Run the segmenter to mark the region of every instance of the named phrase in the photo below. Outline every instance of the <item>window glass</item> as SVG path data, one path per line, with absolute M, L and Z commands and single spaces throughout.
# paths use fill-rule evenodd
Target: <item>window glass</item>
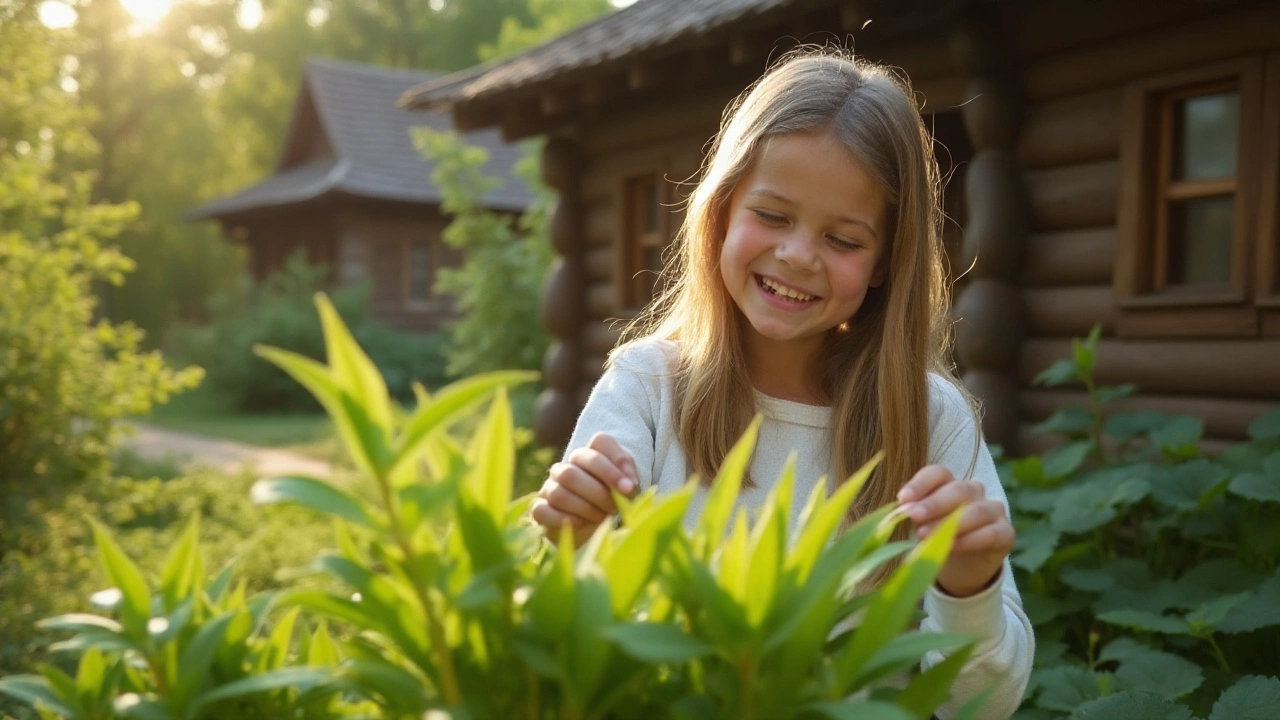
M 1231 249 L 1233 234 L 1234 196 L 1226 195 L 1193 199 L 1175 204 L 1171 208 L 1168 280 L 1171 285 L 1207 284 L 1227 283 L 1230 279 Z
M 425 301 L 429 299 L 430 293 L 430 264 L 429 245 L 424 242 L 415 242 L 410 244 L 410 257 L 409 300 L 414 301 Z
M 1176 135 L 1174 180 L 1196 180 L 1228 178 L 1236 176 L 1239 123 L 1239 93 L 1234 91 L 1193 97 L 1179 102 L 1175 111 Z
M 359 283 L 367 277 L 367 245 L 363 238 L 355 237 L 349 237 L 344 239 L 340 246 L 339 269 L 339 284 L 348 285 Z

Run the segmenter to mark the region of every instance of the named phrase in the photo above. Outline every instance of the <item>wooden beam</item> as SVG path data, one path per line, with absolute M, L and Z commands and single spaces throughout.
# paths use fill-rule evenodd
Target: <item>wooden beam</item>
M 581 88 L 575 85 L 556 85 L 542 90 L 539 94 L 539 106 L 542 116 L 553 117 L 566 114 L 577 106 L 582 95 Z
M 1033 169 L 1085 163 L 1115 158 L 1119 156 L 1122 107 L 1122 93 L 1116 88 L 1053 102 L 1030 105 L 1018 140 L 1018 157 L 1024 168 Z
M 1029 238 L 1021 280 L 1027 286 L 1111 285 L 1116 253 L 1117 232 L 1114 226 L 1034 234 Z
M 1024 176 L 1029 201 L 1032 229 L 1039 231 L 1063 230 L 1115 225 L 1117 217 L 1117 200 L 1119 191 L 1120 171 L 1118 160 L 1107 161 L 1028 172 Z
M 1115 385 L 1132 382 L 1148 392 L 1280 400 L 1280 340 L 1187 341 L 1169 342 L 1103 339 L 1098 347 L 1097 380 L 1100 384 Z M 1037 340 L 1024 341 L 1019 361 L 1019 379 L 1028 387 L 1037 374 L 1057 360 L 1072 357 L 1070 340 Z
M 1087 335 L 1095 324 L 1101 323 L 1105 332 L 1111 335 L 1115 331 L 1118 315 L 1110 285 L 1054 288 L 1030 288 L 1022 290 L 1022 298 L 1027 334 L 1036 337 L 1078 337 Z
M 462 132 L 468 132 L 496 126 L 502 122 L 503 114 L 501 105 L 495 104 L 486 105 L 471 103 L 462 103 L 453 107 L 452 114 L 455 129 Z

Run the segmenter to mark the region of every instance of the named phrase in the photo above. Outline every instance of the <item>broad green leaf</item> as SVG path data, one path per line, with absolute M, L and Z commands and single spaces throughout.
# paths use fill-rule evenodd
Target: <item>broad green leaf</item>
M 803 706 L 801 710 L 833 720 L 912 720 L 917 716 L 897 705 L 885 702 L 868 700 L 858 701 L 822 701 L 810 703 Z
M 108 530 L 96 521 L 90 520 L 91 525 L 100 557 L 109 579 L 122 593 L 123 601 L 119 609 L 125 626 L 133 636 L 141 637 L 145 634 L 147 621 L 150 617 L 150 591 L 145 580 L 136 565 L 128 557 L 111 536 Z
M 1229 491 L 1238 496 L 1257 501 L 1263 502 L 1280 503 L 1280 453 L 1274 453 L 1267 458 L 1261 471 L 1256 473 L 1246 473 L 1239 475 L 1232 479 L 1229 485 Z
M 171 611 L 181 599 L 190 594 L 203 575 L 203 564 L 200 559 L 198 546 L 199 524 L 199 514 L 193 516 L 183 533 L 167 558 L 161 577 L 160 586 L 166 611 Z
M 1013 565 L 1029 572 L 1037 572 L 1053 554 L 1061 537 L 1060 533 L 1047 524 L 1040 522 L 1036 522 L 1021 528 L 1018 531 L 1013 554 L 1010 560 Z
M 1280 439 L 1280 408 L 1277 408 L 1252 421 L 1248 428 L 1248 436 L 1255 441 L 1263 441 Z
M 1057 480 L 1067 477 L 1077 470 L 1095 447 L 1093 440 L 1080 440 L 1069 443 L 1047 455 L 1043 461 L 1043 473 L 1049 480 Z
M 1056 361 L 1047 369 L 1038 374 L 1033 380 L 1033 385 L 1042 385 L 1051 387 L 1058 386 L 1078 381 L 1080 377 L 1078 369 L 1074 360 L 1062 359 Z
M 897 697 L 897 703 L 914 714 L 917 720 L 929 720 L 936 709 L 950 697 L 950 688 L 967 661 L 972 650 L 972 644 L 960 648 L 927 670 L 913 678 Z
M 45 678 L 35 675 L 16 675 L 0 678 L 0 692 L 16 699 L 34 706 L 42 704 L 52 710 L 66 717 L 74 717 L 73 712 L 55 693 Z
M 1093 428 L 1094 422 L 1093 416 L 1087 408 L 1073 406 L 1059 409 L 1044 421 L 1031 427 L 1032 432 L 1044 434 L 1049 433 L 1071 435 L 1089 431 Z
M 1265 627 L 1280 626 L 1280 614 L 1277 610 L 1280 606 L 1280 579 L 1272 578 L 1263 583 L 1245 600 L 1228 611 L 1225 616 L 1216 626 L 1219 631 L 1232 634 L 1252 631 Z
M 1138 389 L 1136 385 L 1131 383 L 1115 386 L 1105 386 L 1097 388 L 1097 393 L 1098 401 L 1101 405 L 1105 406 L 1120 399 L 1133 395 Z
M 208 680 L 209 670 L 224 641 L 228 628 L 236 613 L 232 612 L 221 615 L 204 624 L 196 635 L 182 652 L 179 658 L 172 698 L 177 707 L 185 708 L 201 685 Z
M 81 706 L 87 708 L 96 708 L 102 704 L 101 700 L 111 695 L 116 689 L 113 682 L 109 682 L 110 678 L 106 671 L 106 663 L 101 649 L 92 646 L 81 656 L 75 678 L 75 689 Z
M 332 677 L 326 668 L 298 667 L 283 667 L 269 672 L 251 676 L 217 687 L 199 696 L 196 700 L 195 707 L 201 708 L 216 702 L 288 687 L 296 687 L 305 688 L 325 682 Z
M 394 459 L 391 465 L 392 472 L 402 463 L 409 461 L 416 457 L 425 449 L 424 445 L 431 437 L 434 431 L 442 428 L 454 421 L 469 408 L 482 400 L 498 388 L 532 381 L 537 378 L 537 373 L 521 371 L 507 371 L 481 374 L 451 384 L 439 390 L 428 403 L 421 403 L 409 419 L 397 444 Z
M 1215 628 L 1231 611 L 1240 606 L 1253 596 L 1253 592 L 1243 592 L 1230 595 L 1219 596 L 1201 605 L 1186 616 L 1186 620 L 1191 626 L 1193 634 L 1200 630 L 1208 628 Z
M 870 658 L 903 630 L 913 614 L 917 604 L 927 589 L 935 580 L 949 552 L 958 527 L 961 511 L 957 510 L 944 519 L 928 537 L 916 547 L 903 563 L 876 592 L 876 596 L 848 647 L 835 660 L 836 671 L 842 685 L 846 684 L 860 673 Z
M 384 623 L 383 618 L 372 612 L 361 603 L 332 596 L 325 592 L 310 590 L 297 590 L 283 593 L 276 602 L 281 607 L 297 606 L 323 617 L 351 624 L 358 627 L 374 630 L 382 630 Z
M 1152 441 L 1168 452 L 1195 445 L 1203 437 L 1204 421 L 1198 418 L 1187 416 L 1173 416 L 1164 426 L 1152 432 L 1151 437 Z
M 1072 720 L 1174 720 L 1191 720 L 1192 716 L 1190 709 L 1183 705 L 1168 700 L 1153 694 L 1126 691 L 1082 703 L 1071 716 Z
M 1098 662 L 1104 662 L 1113 661 L 1124 662 L 1130 659 L 1144 656 L 1159 652 L 1128 637 L 1120 637 L 1107 644 L 1098 657 Z
M 660 623 L 631 622 L 614 625 L 603 632 L 606 636 L 615 641 L 623 652 L 643 662 L 674 664 L 683 663 L 711 653 L 715 648 L 705 642 L 688 634 L 679 625 Z
M 361 690 L 368 689 L 381 696 L 385 705 L 397 712 L 406 715 L 421 716 L 427 708 L 429 699 L 432 695 L 420 677 L 397 665 L 393 664 L 373 653 L 362 653 L 360 657 L 347 660 L 341 670 L 343 676 L 353 679 Z
M 562 528 L 561 541 L 555 551 L 555 557 L 544 572 L 534 582 L 525 606 L 526 614 L 538 636 L 548 640 L 559 640 L 568 628 L 575 610 L 574 605 L 575 566 L 571 528 L 567 525 Z
M 1247 676 L 1223 692 L 1214 705 L 1208 720 L 1273 720 L 1276 716 L 1276 709 L 1280 707 L 1280 679 L 1273 677 Z
M 712 550 L 723 541 L 725 529 L 731 518 L 735 502 L 737 498 L 754 449 L 762 417 L 757 413 L 746 430 L 727 454 L 706 497 L 697 533 L 701 547 L 697 548 L 701 558 L 709 558 Z
M 574 614 L 565 639 L 565 665 L 570 681 L 565 690 L 579 701 L 582 708 L 598 688 L 608 666 L 612 645 L 602 634 L 613 622 L 609 588 L 603 577 L 596 574 L 578 576 L 574 589 Z
M 1035 703 L 1042 708 L 1070 713 L 1084 703 L 1102 696 L 1099 682 L 1105 682 L 1102 678 L 1103 674 L 1092 672 L 1084 668 L 1075 666 L 1063 666 L 1034 672 L 1040 690 Z
M 390 402 L 385 381 L 374 364 L 359 346 L 341 319 L 331 301 L 322 293 L 317 293 L 315 300 L 320 316 L 326 348 L 327 359 L 336 380 L 366 412 L 368 418 L 376 428 L 385 433 L 389 432 L 391 425 Z
M 465 486 L 480 507 L 486 511 L 497 526 L 503 522 L 507 506 L 510 502 L 515 459 L 515 444 L 513 434 L 513 421 L 505 387 L 499 387 L 486 418 L 477 433 L 473 436 L 468 453 L 470 468 Z
M 1110 624 L 1153 632 L 1169 634 L 1188 634 L 1190 629 L 1186 621 L 1179 618 L 1170 617 L 1147 611 L 1132 609 L 1108 611 L 1098 614 L 1097 619 Z
M 1117 412 L 1108 417 L 1103 425 L 1105 434 L 1119 441 L 1124 441 L 1157 431 L 1166 425 L 1172 420 L 1171 416 L 1153 411 Z
M 123 633 L 123 627 L 117 622 L 108 618 L 87 614 L 78 614 L 74 613 L 49 618 L 36 622 L 37 627 L 41 629 L 59 631 L 79 632 L 92 629 L 103 630 L 112 633 Z
M 1051 517 L 1051 524 L 1055 530 L 1065 533 L 1083 533 L 1091 531 L 1114 520 L 1118 515 L 1118 510 L 1141 500 L 1150 492 L 1150 483 L 1142 477 L 1131 477 L 1114 484 L 1102 479 L 1071 485 L 1063 489 Z
M 1206 459 L 1195 459 L 1172 468 L 1152 483 L 1152 496 L 1158 501 L 1167 506 L 1183 512 L 1191 512 L 1201 510 L 1213 494 L 1230 479 L 1230 474 L 1226 467 Z
M 251 500 L 258 504 L 291 503 L 301 505 L 318 512 L 336 516 L 369 528 L 377 529 L 381 526 L 374 518 L 364 503 L 323 481 L 307 477 L 286 476 L 260 480 L 253 485 L 250 494 Z
M 46 663 L 39 663 L 36 668 L 62 702 L 74 712 L 75 716 L 83 716 L 85 712 L 85 707 L 81 700 L 81 696 L 76 681 L 60 668 Z
M 135 693 L 128 693 L 115 698 L 113 708 L 118 716 L 132 720 L 173 720 L 174 716 L 166 706 L 152 697 L 144 698 Z
M 1135 654 L 1123 661 L 1115 672 L 1115 677 L 1122 689 L 1151 693 L 1170 701 L 1178 700 L 1196 690 L 1204 682 L 1204 676 L 1199 666 L 1179 656 L 1168 653 L 1151 651 L 1147 653 Z

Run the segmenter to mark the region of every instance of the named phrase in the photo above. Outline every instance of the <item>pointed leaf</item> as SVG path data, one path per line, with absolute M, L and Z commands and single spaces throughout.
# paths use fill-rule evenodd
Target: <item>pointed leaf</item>
M 634 622 L 615 625 L 604 631 L 604 635 L 615 641 L 623 652 L 643 662 L 659 664 L 680 664 L 711 653 L 715 649 L 705 642 L 688 634 L 681 627 L 673 624 Z
M 756 414 L 746 430 L 725 457 L 706 497 L 697 535 L 701 544 L 699 556 L 706 558 L 710 556 L 711 550 L 723 540 L 725 529 L 731 518 L 733 510 L 752 456 L 762 419 L 761 414 Z
M 325 342 L 327 359 L 335 378 L 368 413 L 369 420 L 385 433 L 390 430 L 391 423 L 390 402 L 385 382 L 374 364 L 359 346 L 340 317 L 332 303 L 323 293 L 317 293 L 315 300 L 320 315 Z
M 74 715 L 71 709 L 58 697 L 45 678 L 35 675 L 17 675 L 0 678 L 0 693 L 4 694 L 34 706 L 43 705 L 67 718 Z
M 319 512 L 337 516 L 366 527 L 378 529 L 381 525 L 374 520 L 367 506 L 362 502 L 325 482 L 308 477 L 284 476 L 260 480 L 253 485 L 250 494 L 251 500 L 258 504 L 291 503 L 300 505 Z
M 196 581 L 198 558 L 199 514 L 193 516 L 183 533 L 167 558 L 161 577 L 160 588 L 163 596 L 166 611 L 171 611 L 177 604 L 181 598 L 189 595 Z
M 959 649 L 911 680 L 907 686 L 897 697 L 897 702 L 905 708 L 914 713 L 917 720 L 928 720 L 937 708 L 950 697 L 950 689 L 968 659 L 973 647 L 969 645 Z
M 176 683 L 172 693 L 174 703 L 179 707 L 185 707 L 201 685 L 208 680 L 209 671 L 227 634 L 228 628 L 235 616 L 235 611 L 218 616 L 205 624 L 182 652 L 178 662 Z
M 321 619 L 315 631 L 310 637 L 305 660 L 306 664 L 313 667 L 337 665 L 341 660 L 340 650 L 328 632 L 326 622 Z
M 202 708 L 216 702 L 283 688 L 292 687 L 305 688 L 325 682 L 333 677 L 326 668 L 298 667 L 283 667 L 269 672 L 244 678 L 218 687 L 203 694 L 196 699 L 195 708 Z
M 824 492 L 821 482 L 814 490 L 816 501 L 812 498 L 809 505 L 814 508 L 811 518 L 802 518 L 800 535 L 789 555 L 786 568 L 796 570 L 799 582 L 803 582 L 834 532 L 847 515 L 848 510 L 875 469 L 883 459 L 884 454 L 881 450 L 832 493 L 831 497 L 825 500 L 816 494 Z
M 150 591 L 140 571 L 114 540 L 107 529 L 95 520 L 90 521 L 101 560 L 111 582 L 121 591 L 123 601 L 120 607 L 120 612 L 125 625 L 136 637 L 145 634 L 147 621 L 150 617 Z
M 480 429 L 473 437 L 468 456 L 471 469 L 465 486 L 481 508 L 488 513 L 496 525 L 502 522 L 511 497 L 511 487 L 513 479 L 515 456 L 512 415 L 505 387 L 499 387 L 488 414 Z

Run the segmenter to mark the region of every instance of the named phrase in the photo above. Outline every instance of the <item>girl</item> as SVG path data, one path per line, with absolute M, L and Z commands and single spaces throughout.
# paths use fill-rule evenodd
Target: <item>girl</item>
M 845 478 L 882 447 L 887 455 L 852 509 L 855 516 L 896 500 L 902 502 L 918 537 L 925 537 L 951 510 L 964 506 L 955 547 L 925 599 L 925 629 L 974 634 L 982 639 L 953 689 L 954 700 L 938 712 L 944 719 L 981 690 L 992 689 L 983 718 L 1008 718 L 1020 704 L 1032 663 L 1033 636 L 1006 559 L 1015 539 L 1004 493 L 966 397 L 946 367 L 945 343 L 948 301 L 942 266 L 938 171 L 927 133 L 906 85 L 883 68 L 845 57 L 807 54 L 783 59 L 730 107 L 701 182 L 691 197 L 663 297 L 631 326 L 579 418 L 564 460 L 552 467 L 532 513 L 554 538 L 567 522 L 580 542 L 616 510 L 609 488 L 627 495 L 656 484 L 660 491 L 676 490 L 693 472 L 709 479 L 756 412 L 765 416 L 740 504 L 759 506 L 793 451 L 797 453 L 794 515 L 821 476 Z M 700 514 L 703 491 L 691 503 L 690 518 Z

